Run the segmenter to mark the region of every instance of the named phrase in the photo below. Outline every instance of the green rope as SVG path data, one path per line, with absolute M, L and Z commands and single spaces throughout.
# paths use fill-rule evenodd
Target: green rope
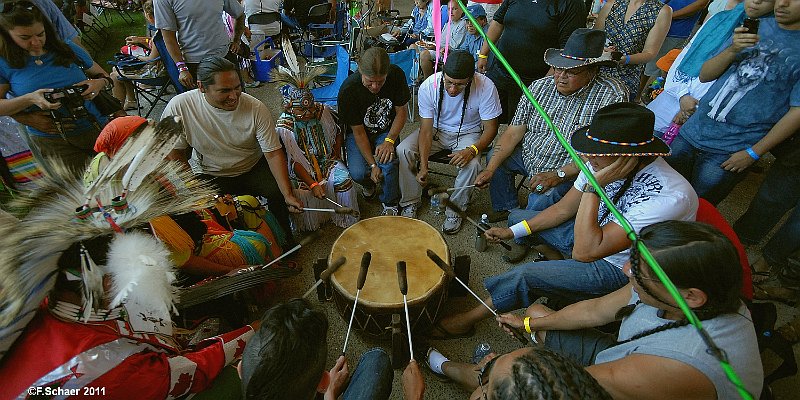
M 637 235 L 630 223 L 616 207 L 581 159 L 534 97 L 495 45 L 487 36 L 483 29 L 475 29 L 483 38 L 496 58 L 504 67 L 549 127 L 555 134 L 561 145 L 566 149 L 574 163 L 587 178 L 589 182 L 625 231 L 628 237 L 632 242 L 637 244 L 640 254 L 649 265 L 674 299 L 688 320 L 697 330 L 708 347 L 712 355 L 716 357 L 730 382 L 735 385 L 741 397 L 747 400 L 752 400 L 753 396 L 745 389 L 741 380 L 730 365 L 724 352 L 716 346 L 711 338 L 703 328 L 700 320 L 688 306 L 676 288 L 644 244 L 637 239 Z M 466 6 L 460 2 L 457 2 L 473 25 L 479 27 L 478 23 L 468 10 Z

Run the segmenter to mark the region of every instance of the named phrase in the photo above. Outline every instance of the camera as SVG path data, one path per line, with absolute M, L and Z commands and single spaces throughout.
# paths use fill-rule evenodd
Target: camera
M 743 22 L 742 26 L 748 29 L 748 33 L 753 34 L 757 34 L 758 32 L 760 20 L 755 18 L 750 18 L 748 17 L 743 20 Z
M 77 86 L 70 86 L 58 89 L 54 89 L 52 92 L 44 93 L 44 98 L 48 101 L 52 103 L 60 102 L 71 118 L 78 119 L 89 117 L 88 109 L 87 111 L 82 94 L 88 87 L 87 85 L 79 85 Z

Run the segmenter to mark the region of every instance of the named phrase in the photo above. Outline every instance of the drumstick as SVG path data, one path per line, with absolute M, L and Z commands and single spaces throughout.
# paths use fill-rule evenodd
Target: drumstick
M 326 197 L 323 198 L 330 202 L 334 205 L 340 208 L 345 208 L 345 207 L 338 203 L 326 196 Z
M 230 275 L 251 272 L 257 269 L 263 269 L 268 267 L 272 265 L 291 254 L 298 250 L 303 246 L 307 245 L 312 242 L 317 238 L 318 234 L 312 233 L 302 239 L 299 243 L 289 250 L 285 252 L 280 256 L 276 258 L 272 261 L 265 265 L 258 265 L 240 269 L 232 272 L 228 274 Z
M 354 303 L 350 318 L 342 352 L 343 357 L 345 355 L 350 333 L 360 293 L 364 285 L 371 260 L 371 252 L 365 252 L 362 257 L 357 285 L 357 289 Z
M 408 340 L 410 355 L 410 359 L 414 361 L 414 356 L 412 344 L 410 324 L 410 320 L 407 301 L 407 294 L 408 290 L 406 268 L 406 261 L 399 261 L 397 264 L 397 269 L 398 279 L 400 291 L 402 293 L 405 312 Z
M 323 282 L 328 280 L 333 273 L 337 270 L 346 262 L 346 257 L 342 256 L 329 265 L 325 270 L 320 273 L 320 277 L 312 286 L 302 297 L 305 298 L 310 294 Z
M 339 207 L 331 209 L 317 208 L 307 208 L 305 207 L 301 210 L 306 211 L 327 212 L 341 214 L 353 214 L 354 212 L 355 211 L 351 208 L 345 207 Z
M 488 310 L 496 317 L 498 317 L 497 312 L 489 306 L 457 276 L 456 276 L 452 267 L 435 253 L 433 250 L 428 249 L 426 253 L 431 260 L 449 276 L 453 278 L 457 281 L 474 297 Z M 513 336 L 523 344 L 527 346 L 528 341 L 525 335 L 524 335 L 516 328 L 506 325 L 511 331 Z
M 485 234 L 486 230 L 479 224 L 466 214 L 466 212 L 456 205 L 448 198 L 442 198 L 441 201 L 442 204 L 451 209 L 476 227 L 481 234 Z M 510 245 L 502 241 L 496 242 L 506 249 L 506 250 L 511 251 L 512 249 Z

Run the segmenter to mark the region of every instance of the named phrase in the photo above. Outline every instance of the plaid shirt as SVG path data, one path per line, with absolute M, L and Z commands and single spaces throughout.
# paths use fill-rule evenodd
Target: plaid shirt
M 574 131 L 590 124 L 595 113 L 604 106 L 628 100 L 628 94 L 625 85 L 615 78 L 598 75 L 589 84 L 570 95 L 562 95 L 556 89 L 554 77 L 549 76 L 536 80 L 529 86 L 529 90 L 568 141 Z M 555 170 L 567 164 L 570 160 L 569 154 L 559 143 L 555 133 L 551 132 L 544 120 L 538 113 L 530 101 L 523 95 L 511 124 L 516 125 L 526 125 L 526 131 L 523 141 L 522 156 L 529 176 L 548 171 Z

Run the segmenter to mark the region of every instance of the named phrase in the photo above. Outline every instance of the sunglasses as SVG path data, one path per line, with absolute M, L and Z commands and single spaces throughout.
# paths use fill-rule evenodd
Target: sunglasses
M 496 357 L 486 363 L 481 369 L 478 375 L 478 385 L 481 389 L 483 399 L 488 400 L 488 394 L 484 391 L 484 387 L 488 382 L 488 378 L 491 372 L 491 370 L 495 362 L 499 357 Z

